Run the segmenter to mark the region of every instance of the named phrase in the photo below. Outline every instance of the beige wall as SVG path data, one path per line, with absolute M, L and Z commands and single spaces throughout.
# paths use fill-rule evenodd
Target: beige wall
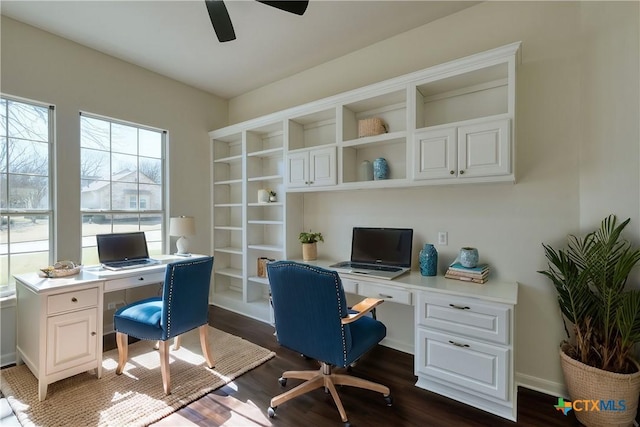
M 169 215 L 191 215 L 195 217 L 198 234 L 193 240 L 192 247 L 193 252 L 208 253 L 210 246 L 210 224 L 209 145 L 207 132 L 227 123 L 227 101 L 191 87 L 45 32 L 3 16 L 1 23 L 1 56 L 0 89 L 2 93 L 49 103 L 56 105 L 56 177 L 58 182 L 57 207 L 57 259 L 79 260 L 81 232 L 79 191 L 80 185 L 79 110 L 168 130 L 169 134 L 169 187 L 171 195 L 169 206 Z
M 557 346 L 564 335 L 551 283 L 535 271 L 546 267 L 541 242 L 563 245 L 566 235 L 595 227 L 609 212 L 633 219 L 629 237 L 639 242 L 640 210 L 638 108 L 638 51 L 638 2 L 486 2 L 230 100 L 229 118 L 233 123 L 314 100 L 515 41 L 522 41 L 522 60 L 517 81 L 517 185 L 501 184 L 446 186 L 393 190 L 318 193 L 304 196 L 304 227 L 324 232 L 325 240 L 318 252 L 344 259 L 349 256 L 350 228 L 357 225 L 414 227 L 416 254 L 423 242 L 435 242 L 438 230 L 449 232 L 449 246 L 438 246 L 441 272 L 463 244 L 479 247 L 481 258 L 493 265 L 494 277 L 520 282 L 516 322 L 516 379 L 531 387 L 558 394 L 563 388 Z M 390 304 L 381 306 L 381 317 L 394 326 L 403 323 L 408 329 L 392 331 L 411 339 L 412 311 Z

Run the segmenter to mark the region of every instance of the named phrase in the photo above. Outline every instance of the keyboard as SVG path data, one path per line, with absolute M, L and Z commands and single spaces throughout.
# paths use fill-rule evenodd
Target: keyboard
M 134 260 L 130 260 L 106 263 L 102 265 L 108 269 L 114 269 L 118 270 L 123 269 L 128 269 L 135 268 L 147 265 L 156 264 L 157 261 L 149 259 L 138 259 Z
M 377 271 L 396 272 L 400 271 L 403 269 L 396 267 L 392 267 L 377 265 L 370 264 L 366 264 L 351 262 L 352 263 L 348 263 L 347 267 L 358 269 L 374 270 Z

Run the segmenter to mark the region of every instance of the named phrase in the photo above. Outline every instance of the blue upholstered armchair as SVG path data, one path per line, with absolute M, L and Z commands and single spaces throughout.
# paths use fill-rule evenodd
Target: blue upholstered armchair
M 169 348 L 169 340 L 175 338 L 175 349 L 180 347 L 180 335 L 199 327 L 201 347 L 208 366 L 212 368 L 214 363 L 209 350 L 207 335 L 208 299 L 213 260 L 213 256 L 176 262 L 167 265 L 162 293 L 162 297 L 155 297 L 135 302 L 119 309 L 114 315 L 114 325 L 119 356 L 119 362 L 115 373 L 121 375 L 128 358 L 128 335 L 144 340 L 157 340 L 159 345 L 164 392 L 170 395 Z
M 386 326 L 366 314 L 384 300 L 367 298 L 349 310 L 340 278 L 336 272 L 313 266 L 289 261 L 278 261 L 267 265 L 275 319 L 277 339 L 281 345 L 319 361 L 322 367 L 316 371 L 285 371 L 279 380 L 281 385 L 286 385 L 286 378 L 302 379 L 307 381 L 294 388 L 271 399 L 268 415 L 273 418 L 277 406 L 293 398 L 318 388 L 323 387 L 331 393 L 343 422 L 348 425 L 348 420 L 343 406 L 335 388 L 335 384 L 359 387 L 382 393 L 388 405 L 392 403 L 389 387 L 349 375 L 331 373 L 331 366 L 346 368 L 382 340 L 386 334 Z

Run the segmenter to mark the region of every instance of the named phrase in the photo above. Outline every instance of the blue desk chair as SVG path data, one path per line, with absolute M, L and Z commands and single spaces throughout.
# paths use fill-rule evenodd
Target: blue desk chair
M 208 299 L 213 260 L 213 256 L 176 262 L 167 265 L 162 293 L 162 297 L 154 297 L 132 303 L 117 310 L 114 316 L 114 325 L 119 356 L 119 360 L 116 374 L 121 375 L 128 358 L 128 335 L 144 340 L 157 340 L 159 349 L 164 392 L 170 395 L 169 348 L 169 340 L 175 337 L 175 350 L 180 347 L 179 335 L 199 327 L 202 351 L 209 368 L 213 368 L 214 362 L 210 354 L 207 335 Z
M 271 399 L 268 415 L 274 418 L 276 408 L 282 403 L 320 387 L 324 387 L 331 394 L 345 425 L 349 425 L 345 410 L 337 393 L 335 385 L 353 386 L 382 393 L 388 405 L 392 403 L 389 387 L 349 375 L 331 373 L 331 366 L 346 368 L 380 342 L 386 336 L 386 326 L 366 314 L 384 301 L 380 299 L 367 298 L 349 310 L 340 278 L 336 272 L 313 266 L 289 261 L 280 261 L 267 264 L 267 269 L 271 290 L 277 338 L 281 345 L 320 362 L 322 367 L 316 371 L 285 371 L 279 381 L 285 387 L 287 378 L 302 379 L 306 381 L 292 389 Z

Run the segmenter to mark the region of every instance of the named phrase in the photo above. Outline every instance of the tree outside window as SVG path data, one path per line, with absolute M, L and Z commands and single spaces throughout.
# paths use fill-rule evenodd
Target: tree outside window
M 13 291 L 13 275 L 34 271 L 52 263 L 51 257 L 53 240 L 51 200 L 52 196 L 51 179 L 51 164 L 53 139 L 52 128 L 54 109 L 49 106 L 2 96 L 0 100 L 0 297 Z

